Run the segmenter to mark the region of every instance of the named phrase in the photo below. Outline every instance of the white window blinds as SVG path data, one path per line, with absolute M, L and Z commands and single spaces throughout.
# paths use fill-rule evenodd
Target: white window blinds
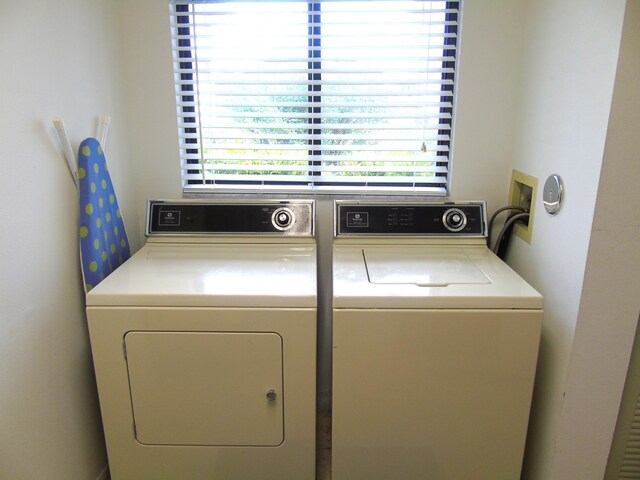
M 212 1 L 174 0 L 170 4 L 183 188 L 214 190 L 344 191 L 438 194 L 447 194 L 454 94 L 459 2 L 398 0 L 245 1 L 241 0 Z

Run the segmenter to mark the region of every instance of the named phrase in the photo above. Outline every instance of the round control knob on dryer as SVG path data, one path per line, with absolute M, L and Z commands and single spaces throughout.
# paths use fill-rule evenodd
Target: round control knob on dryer
M 290 229 L 293 225 L 295 221 L 295 217 L 293 213 L 290 209 L 282 207 L 275 210 L 272 215 L 272 225 L 277 229 L 283 231 Z
M 451 208 L 446 211 L 443 216 L 442 220 L 444 225 L 446 229 L 452 232 L 458 232 L 465 228 L 467 223 L 467 219 L 465 213 L 459 209 L 455 208 Z

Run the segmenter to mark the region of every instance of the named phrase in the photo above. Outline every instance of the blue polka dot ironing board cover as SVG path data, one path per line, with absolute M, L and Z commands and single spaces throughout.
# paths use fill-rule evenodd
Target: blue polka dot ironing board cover
M 80 144 L 78 156 L 78 168 L 80 211 L 80 252 L 85 291 L 88 292 L 130 257 L 130 248 L 118 203 L 108 170 L 103 150 L 99 142 L 94 138 L 88 138 Z

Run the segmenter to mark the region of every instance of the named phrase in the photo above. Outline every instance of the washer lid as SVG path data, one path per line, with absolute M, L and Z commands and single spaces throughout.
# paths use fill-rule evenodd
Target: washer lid
M 463 251 L 449 251 L 438 253 L 424 253 L 419 256 L 409 252 L 363 249 L 363 255 L 370 284 L 408 284 L 420 286 L 446 286 L 456 284 L 486 284 L 491 283 L 489 279 L 473 262 Z
M 543 305 L 542 296 L 484 245 L 471 246 L 387 243 L 389 244 L 335 244 L 333 252 L 333 306 L 337 309 L 347 308 L 366 309 L 505 309 L 541 309 Z

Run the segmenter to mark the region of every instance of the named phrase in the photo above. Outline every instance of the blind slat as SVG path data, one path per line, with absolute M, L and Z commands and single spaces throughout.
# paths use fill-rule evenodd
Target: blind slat
M 331 164 L 360 162 L 364 164 L 381 162 L 389 164 L 398 163 L 417 162 L 446 163 L 448 157 L 439 155 L 431 155 L 421 154 L 419 158 L 403 156 L 394 156 L 378 154 L 374 156 L 370 155 L 360 155 L 353 153 L 346 158 L 326 155 L 317 155 L 311 156 L 307 154 L 297 155 L 289 155 L 279 154 L 275 160 L 273 155 L 262 155 L 253 153 L 251 154 L 235 154 L 233 158 L 236 163 L 247 161 L 255 162 L 260 161 L 265 163 L 278 161 L 276 162 L 298 163 L 303 162 L 307 164 L 314 163 Z M 227 162 L 229 158 L 224 155 L 215 155 L 214 152 L 205 156 L 204 161 L 204 165 L 211 163 L 220 162 Z M 203 169 L 203 164 L 199 163 L 185 163 L 189 169 Z M 198 160 L 201 158 L 199 154 L 195 155 L 186 154 L 183 160 Z
M 273 182 L 309 182 L 313 183 L 320 182 L 347 183 L 394 183 L 408 185 L 419 183 L 426 184 L 435 184 L 442 183 L 442 179 L 438 177 L 432 176 L 417 177 L 395 176 L 390 179 L 388 176 L 364 175 L 329 175 L 323 176 L 320 180 L 317 176 L 309 175 L 288 175 L 286 179 L 281 175 L 258 175 L 244 174 L 238 175 L 215 172 L 209 175 L 205 175 L 205 179 L 209 179 L 219 181 L 231 181 L 236 182 L 241 181 L 252 182 L 250 181 Z
M 351 145 L 347 146 L 337 145 L 306 145 L 284 144 L 263 145 L 255 144 L 250 146 L 251 151 L 268 152 L 272 152 L 276 155 L 283 151 L 304 151 L 311 150 L 321 152 L 418 152 L 420 148 L 410 148 L 413 146 L 407 143 L 399 145 L 388 142 L 386 145 Z M 229 159 L 239 151 L 243 151 L 250 148 L 238 144 L 228 143 L 226 144 L 215 144 L 205 147 L 210 151 L 215 150 L 227 152 Z M 437 152 L 449 152 L 449 146 L 447 145 L 437 145 Z M 199 146 L 197 144 L 181 144 L 180 149 L 192 149 Z
M 268 140 L 275 142 L 269 145 L 275 149 L 282 143 L 276 143 L 276 141 L 286 141 L 290 144 L 295 141 L 307 141 L 340 142 L 351 143 L 356 145 L 360 142 L 371 141 L 385 142 L 383 141 L 394 142 L 411 141 L 416 142 L 424 140 L 427 141 L 449 141 L 449 135 L 439 135 L 431 134 L 423 137 L 419 135 L 408 135 L 400 133 L 394 136 L 370 134 L 366 137 L 360 136 L 354 136 L 349 132 L 338 134 L 324 133 L 319 135 L 290 133 L 265 133 L 257 132 L 235 133 L 229 132 L 224 136 L 225 140 L 253 140 L 253 142 L 248 142 L 236 145 L 236 150 L 243 147 L 250 148 L 256 145 L 263 145 L 262 141 Z M 212 142 L 204 142 L 204 148 L 215 148 L 217 141 L 215 138 Z M 184 134 L 179 138 L 186 139 L 198 139 L 197 134 Z M 293 143 L 297 148 L 308 148 L 311 146 L 306 143 Z M 420 149 L 422 144 L 417 144 L 416 150 Z
M 280 119 L 284 118 L 291 119 L 310 119 L 309 123 L 313 125 L 312 120 L 323 120 L 352 118 L 353 119 L 371 119 L 371 113 L 360 113 L 342 114 L 338 113 L 330 114 L 316 114 L 294 113 L 278 115 L 268 112 L 257 112 L 251 114 L 251 119 L 267 118 Z M 375 118 L 379 120 L 416 118 L 415 113 L 391 112 L 377 113 Z M 217 114 L 217 118 L 248 118 L 247 112 L 222 111 Z M 447 120 L 451 120 L 451 114 L 447 113 L 435 115 L 427 114 L 419 118 L 423 121 L 433 118 L 440 118 Z M 178 115 L 184 128 L 189 128 L 189 122 L 187 120 L 193 118 L 194 113 L 182 113 Z M 404 108 L 409 106 L 397 105 L 391 105 L 396 108 Z M 452 107 L 442 104 L 441 108 L 450 108 Z M 429 104 L 424 107 L 433 107 L 433 105 Z
M 407 172 L 414 173 L 446 174 L 448 171 L 446 167 L 416 166 L 368 166 L 356 169 L 351 166 L 329 165 L 264 165 L 250 165 L 248 166 L 236 164 L 206 164 L 201 170 L 212 172 L 221 172 L 219 171 L 232 172 L 245 171 L 254 174 L 261 172 L 302 172 L 333 173 L 344 173 L 359 172 L 363 174 L 370 172 L 403 173 Z
M 320 87 L 323 86 L 348 86 L 353 85 L 364 86 L 379 85 L 386 86 L 391 83 L 397 86 L 415 86 L 417 87 L 427 85 L 453 86 L 453 81 L 448 79 L 446 80 L 426 79 L 421 82 L 414 78 L 406 79 L 389 79 L 385 81 L 375 78 L 365 83 L 357 80 L 310 80 L 306 81 L 299 75 L 300 79 L 282 79 L 278 78 L 272 79 L 260 79 L 254 77 L 229 79 L 216 79 L 215 84 L 219 86 L 230 85 L 238 86 L 251 85 L 256 85 L 260 86 L 269 85 L 285 85 L 294 86 L 303 85 Z M 193 70 L 178 70 L 179 75 L 197 75 L 197 71 Z M 186 86 L 192 85 L 197 86 L 202 80 L 197 81 L 185 81 L 180 83 Z M 292 92 L 298 93 L 298 89 Z M 279 71 L 277 75 L 282 75 Z M 314 74 L 311 70 L 310 74 Z

